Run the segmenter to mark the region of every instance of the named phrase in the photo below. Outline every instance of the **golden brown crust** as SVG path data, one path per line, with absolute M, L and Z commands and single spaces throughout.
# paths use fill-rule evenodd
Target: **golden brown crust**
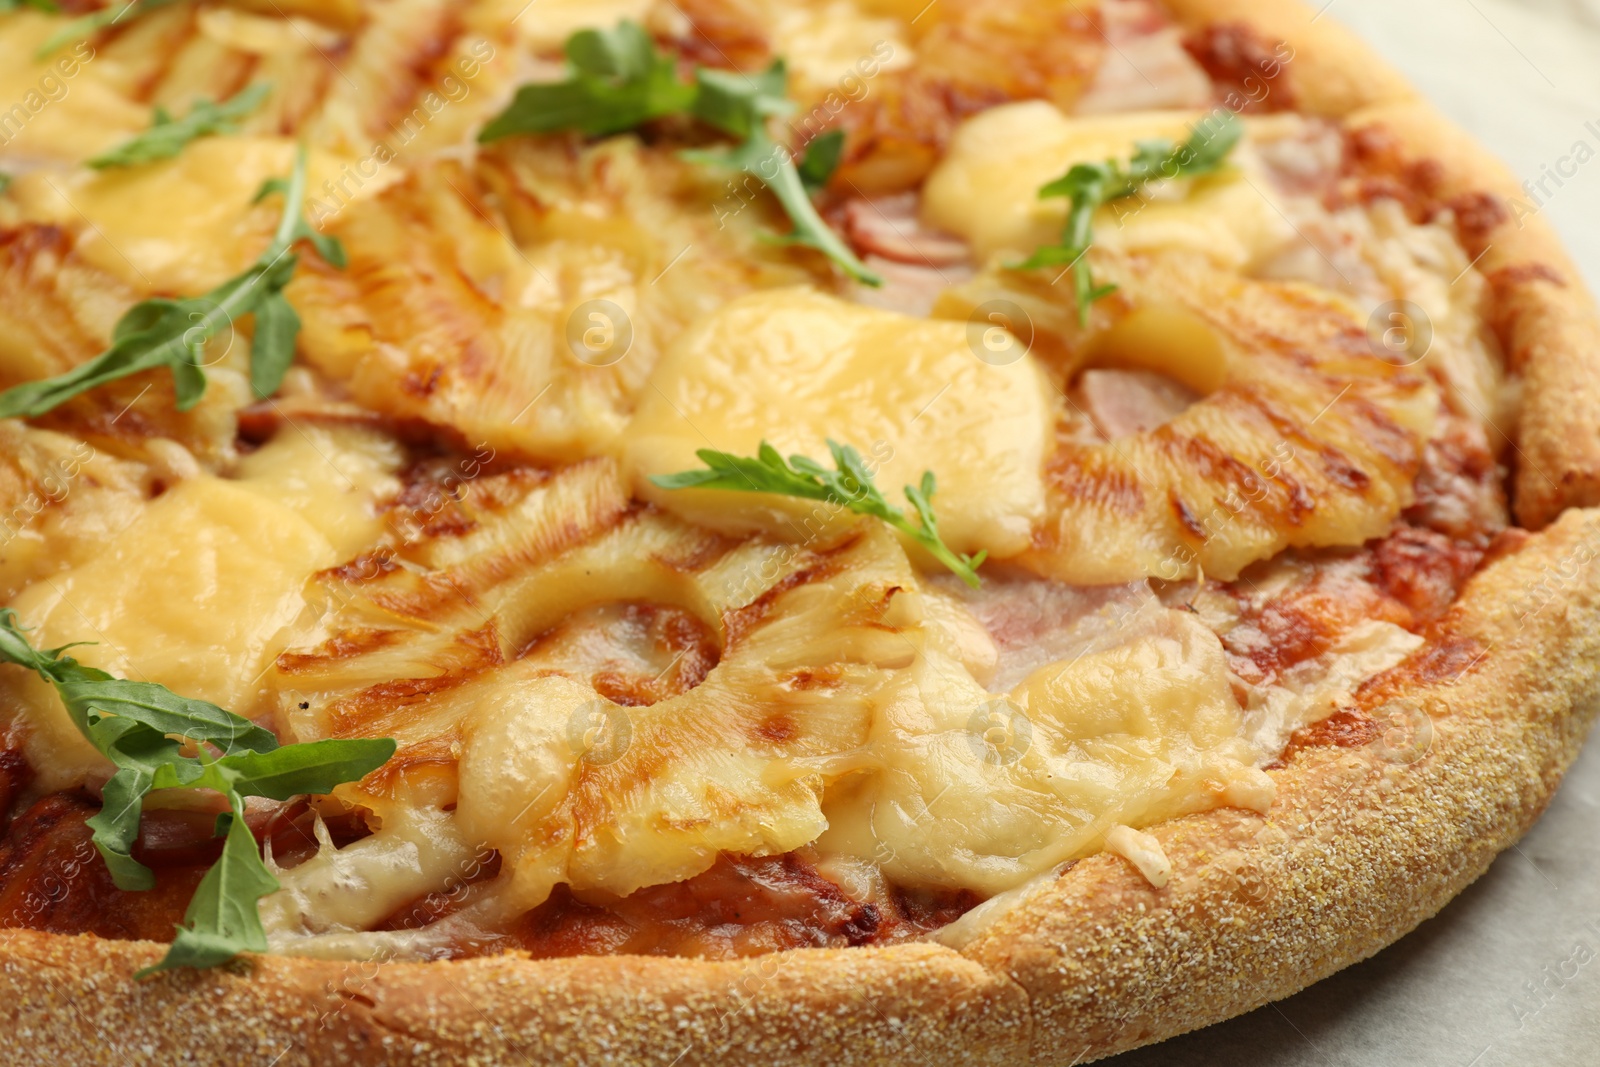
M 1274 773 L 1279 796 L 1268 818 L 1227 809 L 1154 827 L 1176 869 L 1166 889 L 1152 890 L 1124 860 L 1105 854 L 1080 862 L 983 928 L 960 952 L 936 945 L 787 953 L 740 962 L 611 958 L 539 961 L 513 956 L 444 963 L 347 964 L 286 958 L 256 958 L 221 971 L 130 981 L 133 970 L 158 958 L 162 946 L 12 931 L 0 935 L 0 1047 L 8 1063 L 251 1062 L 274 1063 L 753 1063 L 1079 1063 L 1223 1019 L 1294 991 L 1384 946 L 1438 910 L 1534 821 L 1577 751 L 1595 713 L 1600 659 L 1600 511 L 1558 513 L 1600 499 L 1596 311 L 1549 230 L 1539 220 L 1498 222 L 1484 230 L 1484 267 L 1496 285 L 1492 314 L 1528 387 L 1516 493 L 1523 522 L 1554 525 L 1478 575 L 1420 653 L 1360 694 L 1373 714 L 1399 711 L 1399 728 L 1363 748 L 1305 748 Z M 1421 157 L 1440 160 L 1441 195 L 1514 194 L 1502 168 L 1442 122 L 1352 37 L 1290 0 L 1171 0 L 1169 7 L 1190 27 L 1234 19 L 1290 42 L 1301 109 L 1389 126 Z
M 1212 26 L 1240 25 L 1250 27 L 1265 42 L 1285 41 L 1294 52 L 1286 64 L 1287 80 L 1292 88 L 1297 110 L 1309 114 L 1339 118 L 1361 108 L 1414 98 L 1416 92 L 1396 70 L 1372 53 L 1365 43 L 1330 17 L 1319 17 L 1315 10 L 1295 0 L 1165 0 L 1163 5 L 1182 28 L 1197 32 Z
M 446 963 L 363 964 L 266 957 L 218 971 L 174 974 L 137 984 L 131 974 L 158 959 L 165 946 L 10 931 L 0 945 L 0 1047 L 8 1064 L 108 1064 L 189 1062 L 302 1064 L 735 1063 L 764 1064 L 888 1064 L 923 1060 L 974 1065 L 1015 1063 L 1025 1053 L 1029 1031 L 1025 998 L 1014 984 L 940 946 L 913 945 L 873 951 L 829 950 L 791 952 L 733 963 L 617 957 L 532 961 L 518 954 Z

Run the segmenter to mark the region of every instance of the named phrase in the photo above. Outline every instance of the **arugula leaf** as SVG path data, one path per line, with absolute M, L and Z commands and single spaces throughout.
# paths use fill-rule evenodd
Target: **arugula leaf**
M 845 137 L 844 130 L 834 129 L 819 135 L 812 139 L 798 168 L 801 179 L 808 191 L 814 193 L 825 187 L 842 162 Z
M 107 716 L 130 719 L 150 727 L 159 734 L 179 736 L 216 745 L 228 754 L 243 751 L 270 752 L 279 746 L 272 732 L 207 702 L 181 697 L 160 685 L 116 679 L 97 670 L 77 666 L 72 660 L 77 676 L 52 679 L 64 704 L 82 729 Z
M 48 38 L 35 53 L 36 60 L 46 58 L 65 45 L 87 37 L 101 30 L 120 23 L 126 18 L 136 17 L 154 9 L 170 5 L 178 0 L 131 0 L 119 7 L 110 6 L 71 20 Z M 30 2 L 30 6 L 40 6 Z
M 118 146 L 87 161 L 88 165 L 97 169 L 131 166 L 174 157 L 190 142 L 201 137 L 235 132 L 238 121 L 257 109 L 271 90 L 270 83 L 261 82 L 247 87 L 220 104 L 204 99 L 197 100 L 189 112 L 182 119 L 173 119 L 163 107 L 155 107 L 151 128 Z
M 744 140 L 730 150 L 688 150 L 682 156 L 692 161 L 742 171 L 767 186 L 794 223 L 794 232 L 781 239 L 786 242 L 816 249 L 833 260 L 852 279 L 872 287 L 882 285 L 882 279 L 865 266 L 817 213 L 806 184 L 790 150 L 773 140 L 767 130 L 767 119 L 790 111 L 794 105 L 786 98 L 787 74 L 781 59 L 762 74 L 754 76 L 704 69 L 697 72 L 698 96 L 693 111 L 703 122 Z
M 213 789 L 228 799 L 232 814 L 219 817 L 216 833 L 226 837 L 222 857 L 201 881 L 167 957 L 140 976 L 179 966 L 212 966 L 245 951 L 263 951 L 267 946 L 256 909 L 259 898 L 277 888 L 243 819 L 245 796 L 260 796 L 280 800 L 305 793 L 324 794 L 343 782 L 357 780 L 384 764 L 396 751 L 392 739 L 335 739 L 281 747 L 272 732 L 207 702 L 181 697 L 158 685 L 121 680 L 62 655 L 70 646 L 39 651 L 30 645 L 12 610 L 0 608 L 0 660 L 33 670 L 54 686 L 82 734 L 118 768 L 103 790 L 101 811 L 86 822 L 118 888 L 143 891 L 154 887 L 154 874 L 132 857 L 146 795 L 157 789 Z M 216 759 L 207 745 L 224 753 Z
M 696 453 L 707 469 L 651 477 L 651 482 L 659 488 L 674 490 L 693 488 L 768 493 L 821 501 L 879 519 L 911 537 L 971 587 L 976 588 L 982 583 L 976 572 L 988 557 L 985 551 L 973 556 L 956 553 L 943 543 L 930 502 L 937 488 L 934 473 L 925 471 L 919 487 L 906 486 L 903 491 L 917 513 L 920 525 L 912 523 L 901 510 L 892 506 L 876 486 L 858 451 L 829 439 L 828 444 L 836 469 L 830 470 L 804 455 L 792 455 L 787 463 L 773 446 L 763 441 L 756 457 L 742 457 L 706 448 Z
M 517 134 L 575 131 L 594 138 L 623 132 L 659 118 L 690 117 L 738 140 L 732 149 L 685 151 L 685 159 L 745 172 L 768 187 L 793 222 L 794 231 L 784 240 L 821 251 L 857 282 L 877 286 L 883 283 L 823 221 L 810 198 L 826 181 L 842 157 L 843 134 L 840 130 L 816 139 L 804 163 L 798 167 L 790 150 L 774 141 L 767 129 L 768 119 L 794 109 L 787 95 L 788 75 L 781 59 L 756 76 L 697 67 L 692 84 L 680 80 L 676 60 L 660 51 L 639 24 L 625 20 L 612 30 L 583 30 L 569 38 L 565 49 L 569 67 L 565 81 L 522 86 L 510 106 L 480 131 L 479 142 L 489 142 Z
M 8 172 L 0 171 L 0 196 L 8 191 L 11 185 L 14 180 L 14 176 Z
M 135 973 L 137 980 L 165 971 L 185 967 L 203 969 L 226 963 L 243 951 L 265 952 L 269 947 L 259 913 L 258 900 L 278 889 L 280 884 L 264 864 L 259 846 L 245 823 L 242 798 L 234 797 L 231 812 L 218 817 L 218 835 L 226 837 L 221 855 L 198 884 L 175 938 L 162 960 Z
M 325 794 L 341 783 L 359 779 L 391 758 L 397 747 L 392 739 L 332 739 L 281 747 L 268 751 L 247 751 L 225 757 L 203 766 L 195 777 L 186 777 L 189 769 L 180 762 L 171 762 L 153 775 L 153 788 L 210 788 L 219 792 L 281 800 L 304 794 Z
M 30 8 L 49 13 L 60 13 L 60 9 L 55 0 L 0 0 L 0 13 L 16 11 L 26 8 Z
M 1027 260 L 1010 267 L 1021 270 L 1067 265 L 1072 272 L 1080 325 L 1086 324 L 1091 304 L 1117 290 L 1115 284 L 1096 284 L 1087 255 L 1093 243 L 1092 226 L 1094 213 L 1105 204 L 1140 194 L 1150 183 L 1159 180 L 1193 179 L 1218 171 L 1245 131 L 1234 114 L 1224 110 L 1212 113 L 1220 118 L 1199 122 L 1183 144 L 1175 146 L 1168 140 L 1137 141 L 1134 153 L 1126 166 L 1112 159 L 1102 163 L 1081 163 L 1072 167 L 1065 176 L 1040 188 L 1040 199 L 1063 197 L 1071 201 L 1060 244 L 1038 248 Z
M 300 322 L 282 294 L 299 262 L 291 247 L 304 240 L 330 265 L 342 269 L 347 263 L 341 243 L 310 228 L 301 211 L 306 185 L 306 151 L 301 146 L 291 178 L 268 180 L 255 200 L 279 193 L 285 197 L 284 212 L 271 244 L 250 268 L 203 296 L 179 299 L 151 298 L 131 307 L 117 323 L 109 350 L 57 377 L 20 384 L 0 395 L 0 418 L 41 416 L 70 399 L 99 386 L 144 371 L 165 367 L 173 374 L 178 411 L 188 411 L 198 403 L 207 386 L 202 364 L 207 343 L 218 333 L 246 314 L 257 319 L 251 350 L 251 380 L 256 396 L 264 398 L 275 392 L 292 361 Z
M 648 34 L 637 23 L 624 20 L 614 30 L 586 29 L 573 34 L 564 49 L 571 69 L 567 81 L 525 85 L 518 90 L 511 105 L 480 132 L 479 141 L 487 142 L 518 134 L 539 134 L 575 130 L 593 138 L 624 132 L 652 120 L 685 112 L 693 103 L 696 89 L 679 81 L 675 60 L 658 52 Z

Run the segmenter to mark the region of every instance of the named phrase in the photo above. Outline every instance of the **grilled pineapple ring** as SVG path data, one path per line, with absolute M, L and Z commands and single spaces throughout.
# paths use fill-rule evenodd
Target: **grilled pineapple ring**
M 399 940 L 455 937 L 462 923 L 500 926 L 543 902 L 562 883 L 579 893 L 624 894 L 705 872 L 721 853 L 774 856 L 813 844 L 840 855 L 874 859 L 889 878 L 996 893 L 1094 847 L 1108 827 L 1226 803 L 1263 804 L 1257 752 L 1245 738 L 1216 636 L 1147 594 L 1135 616 L 1088 620 L 1080 656 L 1044 665 L 1007 691 L 989 692 L 997 651 L 986 631 L 954 599 L 922 582 L 894 534 L 877 522 L 850 523 L 807 545 L 727 540 L 657 512 L 631 509 L 613 464 L 599 460 L 536 482 L 522 475 L 489 476 L 470 486 L 457 514 L 428 536 L 320 575 L 325 610 L 276 663 L 276 684 L 295 736 L 396 736 L 401 750 L 385 769 L 339 795 L 372 813 L 376 833 L 342 850 L 327 842 L 316 857 L 280 874 L 283 888 L 263 905 L 276 947 L 337 957 L 397 949 L 394 935 L 369 931 L 408 899 L 439 890 L 476 855 L 498 852 L 502 872 L 456 923 Z M 620 658 L 596 621 L 607 604 L 658 604 L 701 620 L 715 655 L 652 701 L 628 699 L 605 680 Z M 997 742 L 990 723 L 1023 733 Z
M 1361 319 L 1342 299 L 1325 291 L 1222 274 L 1198 254 L 1099 256 L 1096 273 L 1118 281 L 1120 292 L 1097 305 L 1088 331 L 1057 339 L 1066 374 L 1088 364 L 1150 369 L 1180 380 L 1203 397 L 1181 414 L 1153 430 L 1099 444 L 1062 439 L 1045 466 L 1048 514 L 1020 562 L 1044 575 L 1077 584 L 1119 583 L 1147 578 L 1177 581 L 1201 574 L 1231 581 L 1246 567 L 1291 547 L 1354 546 L 1385 534 L 1412 497 L 1412 486 L 1439 411 L 1439 392 L 1429 379 L 1374 355 Z M 1003 293 L 1024 307 L 1062 298 L 1059 289 L 1007 277 L 1004 287 L 979 283 L 962 300 Z

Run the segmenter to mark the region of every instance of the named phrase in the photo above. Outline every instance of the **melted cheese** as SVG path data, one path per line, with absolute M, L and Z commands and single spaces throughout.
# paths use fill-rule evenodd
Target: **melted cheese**
M 241 460 L 236 474 L 242 486 L 294 511 L 328 540 L 339 560 L 348 559 L 379 540 L 388 525 L 372 504 L 377 499 L 393 496 L 401 488 L 395 475 L 406 459 L 402 447 L 390 436 L 369 428 L 289 424 L 267 445 Z
M 100 554 L 86 564 L 29 588 L 11 604 L 27 625 L 38 627 L 37 642 L 51 647 L 79 640 L 93 643 L 73 653 L 81 661 L 123 677 L 156 682 L 182 693 L 246 713 L 257 699 L 261 674 L 281 648 L 280 635 L 303 609 L 301 588 L 309 573 L 337 562 L 328 540 L 296 513 L 219 479 L 205 478 L 180 484 L 158 499 Z M 66 775 L 91 752 L 53 697 L 39 703 L 50 709 L 32 724 L 39 730 L 30 740 L 29 757 L 36 768 L 60 769 Z
M 392 490 L 398 450 L 364 430 L 290 430 L 245 465 L 243 481 L 200 475 L 176 484 L 101 543 L 78 565 L 39 580 L 10 602 L 26 625 L 38 628 L 37 642 L 51 647 L 76 641 L 90 642 L 72 654 L 81 661 L 123 677 L 154 682 L 246 715 L 259 714 L 270 694 L 267 672 L 305 608 L 305 585 L 312 573 L 335 564 L 376 536 L 375 498 Z M 79 784 L 100 762 L 48 688 L 32 676 L 7 671 L 0 700 L 11 717 L 27 723 L 29 759 L 49 789 Z
M 691 330 L 660 362 L 625 438 L 627 462 L 637 493 L 686 519 L 731 532 L 767 531 L 780 536 L 804 538 L 826 522 L 830 510 L 810 502 L 741 493 L 655 489 L 647 477 L 702 467 L 695 453 L 704 447 L 753 456 L 764 439 L 786 456 L 797 453 L 827 461 L 827 438 L 854 445 L 875 469 L 875 480 L 885 495 L 905 506 L 898 488 L 919 483 L 923 470 L 934 470 L 939 484 L 934 503 L 944 538 L 956 551 L 1008 556 L 1027 548 L 1032 523 L 1044 513 L 1041 467 L 1050 439 L 1051 409 L 1043 376 L 1028 357 L 1000 366 L 979 359 L 967 324 L 919 320 L 847 303 L 807 290 L 783 290 L 735 301 Z
M 102 171 L 84 170 L 68 175 L 32 174 L 17 180 L 13 192 L 29 221 L 49 221 L 81 233 L 76 249 L 83 258 L 141 291 L 198 295 L 245 269 L 260 253 L 284 209 L 281 196 L 256 206 L 252 203 L 265 180 L 289 175 L 294 166 L 295 142 L 281 138 L 205 138 L 192 143 L 175 158 L 138 167 Z M 334 174 L 336 162 L 321 153 L 312 153 L 307 182 L 312 189 Z
M 1035 101 L 995 107 L 969 120 L 956 132 L 947 155 L 930 177 L 924 192 L 924 213 L 929 224 L 967 239 L 981 256 L 1001 255 L 1020 260 L 1042 245 L 1059 243 L 1068 202 L 1061 198 L 1041 200 L 1037 191 L 1079 162 L 1127 161 L 1137 141 L 1163 138 L 1181 142 L 1200 113 L 1156 112 L 1070 119 L 1047 102 Z M 1152 187 L 1146 198 L 1128 198 L 1103 207 L 1095 219 L 1095 243 L 1113 251 L 1186 250 L 1207 254 L 1222 267 L 1238 270 L 1295 236 L 1246 145 L 1234 150 L 1229 167 L 1213 176 Z
M 1389 622 L 1370 620 L 1353 628 L 1321 655 L 1296 666 L 1272 686 L 1252 692 L 1244 724 L 1246 735 L 1261 752 L 1280 752 L 1296 730 L 1325 718 L 1341 703 L 1347 701 L 1362 681 L 1399 664 L 1424 644 L 1423 638 Z
M 1117 825 L 1104 836 L 1107 850 L 1122 856 L 1135 866 L 1150 884 L 1157 889 L 1164 887 L 1170 879 L 1172 872 L 1172 865 L 1157 838 L 1125 825 Z
M 376 833 L 342 849 L 336 848 L 321 821 L 315 825 L 320 848 L 317 855 L 291 870 L 278 872 L 281 889 L 262 901 L 261 917 L 274 950 L 306 955 L 326 954 L 329 934 L 368 930 L 401 908 L 446 884 L 452 873 L 465 869 L 475 854 L 457 832 L 457 820 L 434 807 L 421 803 L 401 809 Z
M 1104 832 L 1118 823 L 1145 825 L 1183 812 L 1215 806 L 1234 781 L 1255 782 L 1256 751 L 1240 739 L 1241 712 L 1228 683 L 1222 648 L 1215 635 L 1183 614 L 1157 608 L 1127 623 L 1130 634 L 1108 648 L 1040 668 L 1008 694 L 988 694 L 960 669 L 932 652 L 897 679 L 894 693 L 884 698 L 871 749 L 875 770 L 829 795 L 829 831 L 818 844 L 823 850 L 876 857 L 889 877 L 904 883 L 966 886 L 985 894 L 1004 892 L 1070 858 L 1100 849 Z

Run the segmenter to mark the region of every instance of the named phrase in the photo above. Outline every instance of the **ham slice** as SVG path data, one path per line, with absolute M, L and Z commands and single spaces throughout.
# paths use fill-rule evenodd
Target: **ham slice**
M 1082 374 L 1074 391 L 1074 399 L 1088 415 L 1103 437 L 1109 441 L 1155 429 L 1174 418 L 1200 399 L 1199 394 L 1168 376 L 1144 370 L 1092 369 Z
M 1103 31 L 1109 47 L 1093 81 L 1075 105 L 1075 113 L 1087 115 L 1166 109 L 1191 109 L 1207 107 L 1213 102 L 1213 86 L 1205 71 L 1183 47 L 1181 34 L 1149 0 L 1102 0 L 1101 11 Z

